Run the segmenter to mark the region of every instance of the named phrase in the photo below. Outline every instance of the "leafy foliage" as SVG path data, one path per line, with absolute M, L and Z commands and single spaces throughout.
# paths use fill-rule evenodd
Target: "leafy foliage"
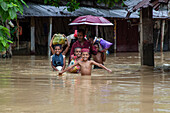
M 81 4 L 76 1 L 78 0 L 67 0 L 67 5 L 66 3 L 67 9 L 67 10 L 71 12 L 74 11 L 79 8 L 79 4 Z M 61 0 L 44 0 L 45 5 L 46 4 L 49 4 L 54 6 L 59 7 L 59 2 L 60 4 Z
M 123 1 L 126 1 L 124 0 L 97 0 L 97 4 L 98 2 L 99 4 L 103 3 L 109 7 L 111 7 L 115 6 L 115 3 L 122 2 L 122 7 L 124 5 Z
M 72 0 L 65 5 L 69 8 L 66 9 L 71 12 L 74 11 L 79 8 L 80 3 L 76 3 L 78 2 L 76 0 Z
M 10 36 L 9 29 L 8 29 L 5 27 L 1 25 L 0 26 L 0 49 L 1 51 L 5 49 L 2 48 L 8 48 L 9 47 L 9 43 L 11 43 L 13 42 L 9 40 L 7 36 Z
M 79 8 L 80 4 L 80 2 L 77 2 L 82 0 L 66 0 L 67 2 L 66 7 L 67 5 L 67 10 L 71 12 L 74 11 Z M 96 0 L 96 2 L 100 4 L 103 3 L 108 7 L 112 7 L 115 6 L 116 3 L 121 2 L 122 2 L 122 7 L 124 5 L 123 2 L 124 1 L 126 0 Z M 61 1 L 62 0 L 44 0 L 45 5 L 46 4 L 49 4 L 54 6 L 59 7 L 59 5 Z
M 3 48 L 8 48 L 10 43 L 12 43 L 11 39 L 10 41 L 9 39 L 10 35 L 8 28 L 6 28 L 5 23 L 5 22 L 15 19 L 17 19 L 17 12 L 21 12 L 19 13 L 23 14 L 23 4 L 27 6 L 28 7 L 24 1 L 22 0 L 0 0 L 0 18 L 1 16 L 0 23 L 0 52 L 3 51 Z

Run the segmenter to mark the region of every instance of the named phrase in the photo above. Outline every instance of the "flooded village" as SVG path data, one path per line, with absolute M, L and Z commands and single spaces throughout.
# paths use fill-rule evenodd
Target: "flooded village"
M 18 27 L 11 27 L 10 30 L 13 43 L 9 46 L 11 47 L 5 51 L 6 53 L 1 52 L 0 65 L 0 113 L 66 113 L 70 112 L 79 113 L 170 113 L 170 39 L 170 0 L 155 0 L 151 1 L 147 0 L 128 0 L 124 1 L 124 6 L 121 6 L 122 1 L 118 1 L 120 2 L 112 8 L 108 8 L 103 4 L 96 4 L 96 2 L 79 0 L 80 4 L 80 7 L 74 11 L 69 12 L 64 5 L 66 2 L 63 0 L 62 5 L 58 7 L 46 4 L 40 0 L 31 0 L 28 2 L 26 1 L 27 6 L 23 5 L 23 15 L 18 13 L 17 16 L 17 21 L 13 19 L 12 23 Z M 81 73 L 74 73 L 66 72 L 59 76 L 59 71 L 55 71 L 52 67 L 52 57 L 53 53 L 50 47 L 51 41 L 54 34 L 59 33 L 63 34 L 67 37 L 71 34 L 75 34 L 75 30 L 78 30 L 78 42 L 79 40 L 79 29 L 88 30 L 91 35 L 86 34 L 86 37 L 95 36 L 104 39 L 112 44 L 107 51 L 104 66 L 113 71 L 110 73 L 103 69 L 96 69 L 92 66 L 91 76 L 81 76 Z M 86 15 L 92 15 L 98 17 L 103 17 L 113 24 L 112 26 L 92 25 L 85 24 L 81 25 L 69 25 L 77 18 Z M 66 69 L 69 65 L 69 56 L 71 52 L 71 46 L 65 55 L 66 61 Z M 68 43 L 66 46 L 63 46 L 63 52 L 67 47 Z M 55 53 L 57 51 L 53 45 Z M 92 54 L 91 59 L 94 59 Z

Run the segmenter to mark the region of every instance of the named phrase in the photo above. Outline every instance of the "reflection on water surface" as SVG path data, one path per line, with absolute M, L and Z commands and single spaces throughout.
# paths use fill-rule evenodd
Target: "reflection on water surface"
M 92 76 L 81 76 L 78 74 L 73 74 L 67 73 L 62 76 L 57 76 L 57 72 L 52 71 L 50 64 L 50 58 L 43 56 L 15 56 L 11 59 L 0 59 L 0 113 L 60 113 L 64 112 L 85 113 L 153 113 L 170 113 L 170 72 L 169 68 L 170 60 L 170 53 L 167 52 L 162 55 L 158 53 L 155 54 L 155 67 L 140 66 L 140 59 L 138 53 L 119 53 L 108 56 L 106 61 L 105 66 L 112 69 L 113 73 L 109 74 L 104 70 L 93 70 Z

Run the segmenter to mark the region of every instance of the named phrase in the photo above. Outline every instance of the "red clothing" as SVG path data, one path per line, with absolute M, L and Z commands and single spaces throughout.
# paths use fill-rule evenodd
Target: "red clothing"
M 74 54 L 75 47 L 76 49 L 78 47 L 82 49 L 85 48 L 89 48 L 90 50 L 90 54 L 92 54 L 96 55 L 97 53 L 97 51 L 95 47 L 91 45 L 89 41 L 85 40 L 84 39 L 84 43 L 81 47 L 81 45 L 78 40 L 72 45 L 72 47 L 70 53 L 70 57 L 73 53 Z

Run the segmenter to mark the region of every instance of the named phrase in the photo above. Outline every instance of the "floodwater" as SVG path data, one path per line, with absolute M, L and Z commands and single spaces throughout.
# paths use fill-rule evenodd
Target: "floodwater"
M 113 54 L 108 56 L 106 61 L 105 66 L 109 68 L 114 72 L 108 73 L 104 70 L 92 70 L 92 76 L 80 76 L 80 74 L 74 74 L 66 73 L 62 76 L 57 76 L 57 72 L 52 71 L 50 64 L 50 59 L 45 56 L 14 56 L 10 59 L 0 59 L 0 113 L 170 113 L 170 52 L 166 52 L 162 55 L 159 53 L 155 53 L 155 68 L 140 65 L 140 58 L 138 53 L 121 53 Z

